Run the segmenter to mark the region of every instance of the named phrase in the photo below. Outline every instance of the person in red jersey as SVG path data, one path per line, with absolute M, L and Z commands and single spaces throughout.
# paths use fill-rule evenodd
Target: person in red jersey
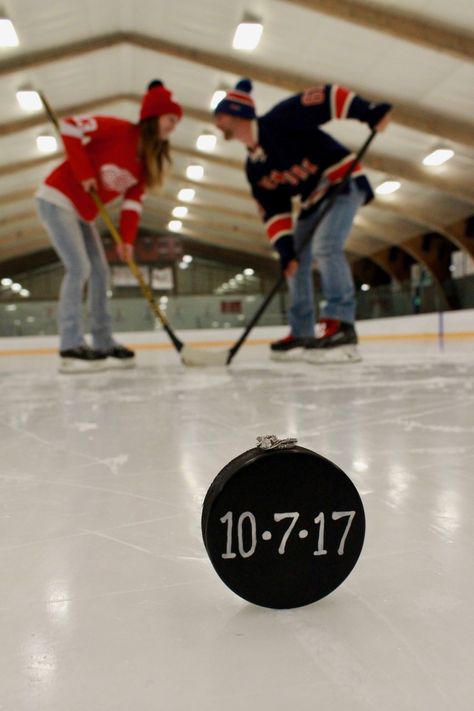
M 104 249 L 94 222 L 99 211 L 90 193 L 94 190 L 105 205 L 121 195 L 120 231 L 124 242 L 117 250 L 122 261 L 132 257 L 145 191 L 161 186 L 170 158 L 169 136 L 182 116 L 183 110 L 160 80 L 150 82 L 142 100 L 138 124 L 108 116 L 71 116 L 60 121 L 60 130 L 67 158 L 48 175 L 36 193 L 39 216 L 66 270 L 60 292 L 58 315 L 60 338 L 61 372 L 102 369 L 106 364 L 128 367 L 134 364 L 134 352 L 114 341 L 107 301 L 109 274 Z M 88 286 L 88 306 L 92 339 L 92 348 L 85 342 L 82 319 L 82 301 L 86 282 Z

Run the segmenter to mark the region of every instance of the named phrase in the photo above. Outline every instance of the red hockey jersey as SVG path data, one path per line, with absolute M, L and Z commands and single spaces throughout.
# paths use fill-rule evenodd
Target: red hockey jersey
M 38 196 L 56 204 L 71 204 L 83 221 L 92 221 L 97 217 L 98 210 L 92 198 L 82 187 L 81 181 L 91 178 L 96 178 L 98 185 L 98 193 L 103 203 L 107 204 L 119 196 L 123 196 L 120 220 L 120 232 L 125 242 L 131 243 L 135 241 L 141 212 L 145 186 L 145 176 L 143 164 L 138 158 L 139 128 L 136 124 L 117 118 L 101 116 L 79 116 L 66 118 L 60 121 L 60 129 L 66 153 L 68 158 L 49 174 L 38 192 Z

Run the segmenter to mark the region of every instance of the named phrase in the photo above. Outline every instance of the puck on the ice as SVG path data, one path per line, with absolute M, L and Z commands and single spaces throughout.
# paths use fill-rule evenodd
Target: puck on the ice
M 204 543 L 210 559 L 218 575 L 233 592 L 251 603 L 270 608 L 295 608 L 315 602 L 335 590 L 350 574 L 360 556 L 365 534 L 365 516 L 362 502 L 355 486 L 346 474 L 332 462 L 311 450 L 292 444 L 263 449 L 259 446 L 245 452 L 228 463 L 214 479 L 204 499 L 201 524 Z M 273 435 L 260 440 L 279 442 Z

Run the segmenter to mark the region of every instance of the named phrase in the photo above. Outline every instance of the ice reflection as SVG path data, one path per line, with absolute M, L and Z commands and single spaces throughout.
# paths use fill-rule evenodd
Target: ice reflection
M 199 465 L 193 452 L 186 448 L 180 448 L 180 472 L 186 483 L 191 496 L 191 501 L 201 503 L 205 495 L 206 491 L 199 476 Z
M 437 498 L 436 507 L 433 511 L 433 527 L 439 532 L 450 536 L 458 530 L 462 524 L 462 517 L 460 507 L 461 502 L 459 493 L 453 490 L 444 489 L 439 492 Z
M 26 672 L 29 678 L 33 681 L 47 684 L 52 682 L 55 676 L 57 669 L 57 658 L 56 653 L 51 642 L 48 642 L 43 638 L 36 636 L 25 647 L 24 652 L 26 667 Z
M 47 597 L 50 617 L 55 620 L 62 620 L 68 616 L 70 601 L 70 593 L 63 581 L 51 581 L 48 588 Z
M 369 466 L 367 462 L 361 459 L 358 459 L 353 461 L 352 466 L 354 471 L 361 473 L 365 472 L 368 470 Z
M 409 495 L 410 486 L 412 478 L 413 478 L 406 468 L 400 465 L 393 465 L 388 470 L 388 479 L 389 487 L 387 493 L 387 498 L 388 504 L 394 508 L 397 508 L 401 507 Z

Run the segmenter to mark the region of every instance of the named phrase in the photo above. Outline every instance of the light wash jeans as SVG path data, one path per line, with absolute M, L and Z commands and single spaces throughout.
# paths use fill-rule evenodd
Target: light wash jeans
M 60 335 L 60 350 L 68 350 L 85 344 L 82 320 L 82 304 L 85 285 L 88 281 L 88 308 L 93 348 L 99 350 L 109 350 L 114 344 L 111 329 L 111 319 L 108 311 L 107 292 L 109 281 L 109 270 L 100 236 L 94 224 L 81 221 L 71 212 L 42 199 L 37 199 L 38 213 L 65 268 L 65 272 L 60 291 L 58 314 L 58 323 Z
M 344 245 L 350 231 L 356 212 L 366 199 L 366 194 L 355 182 L 351 180 L 348 192 L 340 194 L 320 224 L 315 226 L 324 203 L 310 216 L 297 222 L 294 234 L 294 242 L 297 253 L 307 235 L 313 233 L 311 240 L 299 255 L 299 266 L 296 275 L 288 280 L 290 295 L 289 322 L 292 335 L 296 337 L 314 337 L 315 313 L 312 274 L 312 261 L 316 260 L 321 279 L 322 292 L 326 303 L 320 315 L 354 324 L 356 306 L 354 284 L 351 271 L 343 251 Z

